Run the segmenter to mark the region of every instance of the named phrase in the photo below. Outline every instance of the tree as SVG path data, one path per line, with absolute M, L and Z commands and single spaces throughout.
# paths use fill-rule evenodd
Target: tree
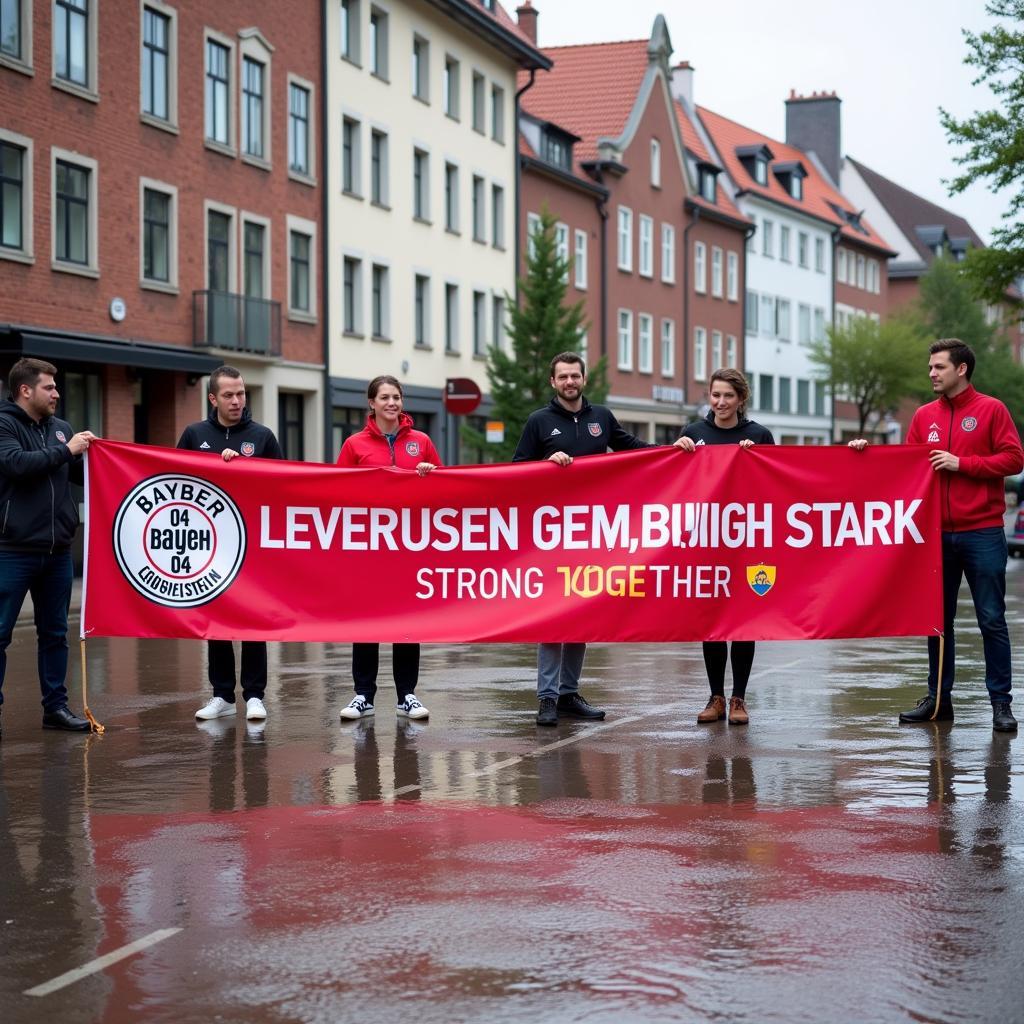
M 486 370 L 493 405 L 491 415 L 504 423 L 505 440 L 499 444 L 487 443 L 484 435 L 467 424 L 462 427 L 462 437 L 467 445 L 483 450 L 495 461 L 510 461 L 529 414 L 547 403 L 552 395 L 549 364 L 553 357 L 563 351 L 577 351 L 586 326 L 582 302 L 565 305 L 571 261 L 558 255 L 555 217 L 545 206 L 540 215 L 540 224 L 531 234 L 526 264 L 526 276 L 519 281 L 520 301 L 517 306 L 507 295 L 511 354 L 496 346 L 489 347 Z M 603 356 L 596 365 L 587 367 L 586 395 L 593 402 L 602 402 L 607 394 L 606 362 Z
M 920 326 L 910 317 L 894 318 L 878 323 L 864 316 L 856 316 L 844 327 L 828 327 L 826 340 L 812 342 L 808 358 L 818 369 L 818 378 L 824 381 L 834 396 L 840 396 L 856 405 L 859 419 L 858 433 L 861 437 L 869 430 L 877 430 L 884 416 L 894 410 L 902 399 L 919 391 L 924 367 L 927 363 L 927 348 Z
M 969 251 L 964 265 L 975 292 L 993 302 L 1003 301 L 1007 287 L 1024 275 L 1024 0 L 992 0 L 985 6 L 988 15 L 1010 21 L 977 34 L 963 30 L 969 52 L 963 62 L 979 70 L 973 84 L 986 83 L 997 101 L 997 108 L 975 113 L 961 121 L 940 107 L 940 120 L 951 142 L 967 149 L 954 159 L 964 171 L 947 184 L 951 195 L 960 194 L 978 180 L 988 181 L 993 191 L 1012 188 L 1009 207 L 1003 214 L 1004 225 L 993 231 L 993 247 Z

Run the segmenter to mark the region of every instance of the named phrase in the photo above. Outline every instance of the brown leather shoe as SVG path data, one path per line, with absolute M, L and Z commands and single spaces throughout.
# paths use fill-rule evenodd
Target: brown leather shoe
M 724 696 L 713 695 L 709 700 L 705 708 L 697 717 L 697 723 L 702 724 L 716 722 L 726 717 L 726 706 Z
M 744 699 L 739 697 L 734 696 L 730 698 L 728 720 L 730 724 L 736 725 L 749 723 L 749 716 L 747 712 Z

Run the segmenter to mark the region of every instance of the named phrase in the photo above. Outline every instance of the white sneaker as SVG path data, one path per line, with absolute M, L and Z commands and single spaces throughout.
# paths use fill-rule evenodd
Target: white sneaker
M 341 709 L 340 714 L 340 720 L 356 720 L 363 717 L 374 715 L 374 706 L 363 697 L 357 694 L 347 706 Z
M 423 719 L 429 717 L 429 712 L 413 694 L 408 694 L 404 701 L 396 706 L 396 710 L 397 716 L 412 719 Z
M 267 711 L 263 701 L 259 698 L 253 697 L 246 700 L 246 718 L 249 720 L 263 720 L 267 718 Z
M 195 713 L 195 718 L 202 720 L 210 720 L 223 717 L 233 716 L 237 713 L 235 704 L 227 702 L 219 697 L 213 697 L 210 701 Z

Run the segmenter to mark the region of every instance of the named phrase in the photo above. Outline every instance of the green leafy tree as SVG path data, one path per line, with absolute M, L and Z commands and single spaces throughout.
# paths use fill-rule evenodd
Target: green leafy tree
M 504 442 L 488 443 L 482 433 L 467 424 L 462 427 L 463 443 L 482 452 L 491 461 L 507 461 L 511 459 L 528 416 L 549 401 L 553 394 L 550 384 L 550 360 L 562 351 L 578 351 L 581 336 L 587 327 L 581 302 L 567 306 L 566 299 L 571 261 L 558 255 L 555 217 L 546 207 L 541 211 L 539 227 L 532 233 L 526 264 L 526 276 L 519 281 L 520 302 L 517 306 L 508 295 L 510 354 L 496 345 L 489 348 L 486 369 L 493 406 L 489 415 L 504 423 Z M 586 397 L 593 402 L 603 402 L 608 392 L 606 361 L 603 356 L 595 365 L 587 367 Z
M 911 317 L 893 318 L 879 324 L 866 317 L 855 317 L 844 327 L 829 327 L 825 339 L 811 343 L 809 358 L 817 370 L 817 378 L 825 382 L 831 392 L 856 405 L 859 420 L 858 435 L 877 430 L 885 416 L 895 410 L 902 399 L 919 391 L 924 367 L 927 362 L 927 348 L 921 326 Z
M 1006 21 L 978 34 L 963 30 L 968 50 L 964 63 L 978 70 L 973 84 L 987 84 L 996 102 L 995 107 L 961 120 L 940 107 L 940 119 L 950 141 L 964 150 L 954 159 L 964 170 L 947 184 L 951 195 L 960 194 L 977 181 L 987 181 L 993 190 L 1011 189 L 1009 207 L 1003 214 L 1004 225 L 994 230 L 992 248 L 971 250 L 964 264 L 976 293 L 998 303 L 1014 280 L 1024 276 L 1024 0 L 991 0 L 985 5 L 988 15 Z

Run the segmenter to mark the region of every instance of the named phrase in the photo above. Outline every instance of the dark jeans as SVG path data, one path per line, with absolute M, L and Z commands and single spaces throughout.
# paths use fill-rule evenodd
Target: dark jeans
M 732 696 L 744 698 L 754 656 L 755 643 L 751 641 L 715 642 L 704 641 L 703 646 L 703 654 L 712 696 L 724 696 L 725 672 L 731 649 L 732 672 L 733 678 Z
M 11 641 L 14 627 L 27 594 L 31 594 L 38 642 L 38 672 L 44 712 L 50 712 L 67 705 L 68 697 L 65 683 L 68 663 L 68 613 L 72 590 L 73 568 L 70 552 L 32 554 L 0 551 L 0 705 L 3 701 L 2 686 L 6 670 L 6 651 Z
M 954 621 L 961 580 L 966 576 L 973 600 L 978 623 L 982 635 L 986 672 L 986 684 L 991 701 L 1011 701 L 1012 678 L 1010 645 L 1005 616 L 1005 579 L 1007 547 L 1004 531 L 1000 526 L 975 530 L 942 534 L 944 626 L 945 642 L 940 691 L 947 696 L 953 688 L 955 669 L 955 644 Z M 939 637 L 928 637 L 929 667 L 928 690 L 935 695 L 939 645 Z
M 365 643 L 354 643 L 352 653 L 352 670 L 355 692 L 372 704 L 377 689 L 376 682 L 379 664 L 379 644 Z M 402 702 L 408 695 L 414 692 L 418 677 L 420 644 L 396 643 L 393 647 L 393 671 L 398 703 Z
M 235 661 L 232 641 L 210 640 L 208 646 L 209 678 L 215 697 L 220 697 L 229 703 L 235 703 Z M 267 683 L 267 643 L 260 641 L 241 641 L 241 686 L 243 701 L 253 697 L 263 699 Z

